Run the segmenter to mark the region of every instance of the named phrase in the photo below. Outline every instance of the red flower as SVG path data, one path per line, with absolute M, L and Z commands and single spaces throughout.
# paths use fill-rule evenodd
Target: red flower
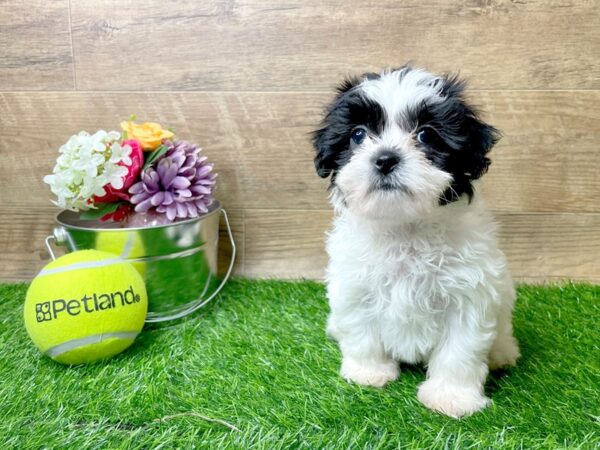
M 130 196 L 127 192 L 130 186 L 134 184 L 138 179 L 140 173 L 144 163 L 143 151 L 140 143 L 136 140 L 130 139 L 122 142 L 122 145 L 129 145 L 132 149 L 131 154 L 130 152 L 131 165 L 128 166 L 122 162 L 117 163 L 120 165 L 128 168 L 128 172 L 123 179 L 123 188 L 116 190 L 110 183 L 103 187 L 107 194 L 100 197 L 94 195 L 94 203 L 112 203 L 123 200 L 129 201 Z
M 104 222 L 110 220 L 115 222 L 119 222 L 125 220 L 133 210 L 132 206 L 129 204 L 122 204 L 113 212 L 105 215 L 100 218 L 100 221 Z

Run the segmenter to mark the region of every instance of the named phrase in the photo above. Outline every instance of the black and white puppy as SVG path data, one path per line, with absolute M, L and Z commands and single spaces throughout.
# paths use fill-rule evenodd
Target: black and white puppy
M 329 335 L 338 341 L 342 353 L 341 376 L 355 383 L 380 387 L 399 377 L 399 362 L 427 364 L 427 379 L 419 386 L 418 399 L 430 409 L 455 417 L 471 414 L 490 403 L 483 390 L 488 368 L 515 364 L 520 354 L 511 325 L 515 293 L 504 255 L 497 246 L 495 221 L 475 191 L 473 182 L 485 173 L 490 163 L 487 154 L 500 136 L 497 130 L 483 122 L 463 97 L 464 84 L 455 77 L 436 76 L 423 70 L 404 67 L 345 81 L 329 107 L 321 127 L 314 135 L 316 170 L 321 177 L 331 176 L 331 199 L 336 215 L 328 240 L 327 292 L 331 309 L 327 329 Z

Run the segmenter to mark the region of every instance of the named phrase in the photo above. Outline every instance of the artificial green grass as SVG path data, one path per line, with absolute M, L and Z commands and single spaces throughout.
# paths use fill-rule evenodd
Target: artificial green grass
M 20 314 L 27 285 L 0 285 L 0 449 L 9 448 L 319 448 L 428 449 L 441 448 L 597 448 L 600 442 L 598 424 L 600 383 L 598 313 L 599 286 L 577 285 L 542 287 L 520 286 L 514 324 L 523 355 L 516 368 L 490 375 L 486 388 L 494 404 L 484 411 L 458 421 L 428 411 L 416 401 L 416 388 L 425 376 L 422 368 L 403 367 L 400 379 L 381 390 L 350 385 L 338 377 L 339 353 L 336 345 L 323 334 L 327 308 L 323 286 L 319 283 L 233 280 L 216 301 L 191 317 L 168 325 L 147 327 L 133 347 L 111 360 L 88 366 L 64 367 L 43 356 L 30 344 Z

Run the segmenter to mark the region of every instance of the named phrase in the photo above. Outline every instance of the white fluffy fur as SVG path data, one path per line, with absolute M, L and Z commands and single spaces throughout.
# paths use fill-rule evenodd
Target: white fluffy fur
M 515 294 L 504 256 L 497 247 L 495 222 L 477 195 L 470 204 L 466 198 L 441 207 L 436 200 L 451 181 L 451 175 L 431 165 L 415 145 L 413 132 L 402 130 L 397 123 L 391 122 L 380 136 L 369 136 L 354 153 L 350 161 L 340 169 L 332 193 L 332 202 L 336 211 L 334 226 L 328 238 L 327 248 L 330 259 L 327 271 L 327 289 L 331 311 L 328 322 L 327 333 L 338 341 L 342 352 L 341 375 L 352 382 L 381 387 L 399 376 L 399 362 L 427 364 L 427 378 L 418 391 L 418 399 L 430 409 L 455 417 L 471 414 L 489 404 L 483 388 L 488 368 L 514 364 L 520 353 L 512 332 L 511 318 Z M 402 108 L 425 99 L 440 98 L 436 78 L 422 71 L 410 72 L 400 84 L 394 73 L 361 84 L 364 93 L 382 104 L 390 117 L 402 113 Z M 406 190 L 373 191 L 373 156 L 383 146 L 399 149 L 404 161 L 393 176 Z

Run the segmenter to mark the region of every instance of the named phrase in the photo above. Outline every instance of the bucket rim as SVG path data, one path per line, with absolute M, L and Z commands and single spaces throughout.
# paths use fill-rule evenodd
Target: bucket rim
M 67 210 L 62 210 L 55 215 L 55 222 L 67 229 L 102 232 L 113 232 L 134 231 L 138 231 L 152 229 L 158 229 L 194 223 L 201 221 L 211 216 L 220 212 L 222 208 L 221 202 L 215 199 L 211 204 L 207 213 L 202 214 L 197 217 L 171 223 L 148 226 L 134 227 L 110 228 L 103 228 L 75 225 L 61 218 L 62 216 L 73 211 Z

